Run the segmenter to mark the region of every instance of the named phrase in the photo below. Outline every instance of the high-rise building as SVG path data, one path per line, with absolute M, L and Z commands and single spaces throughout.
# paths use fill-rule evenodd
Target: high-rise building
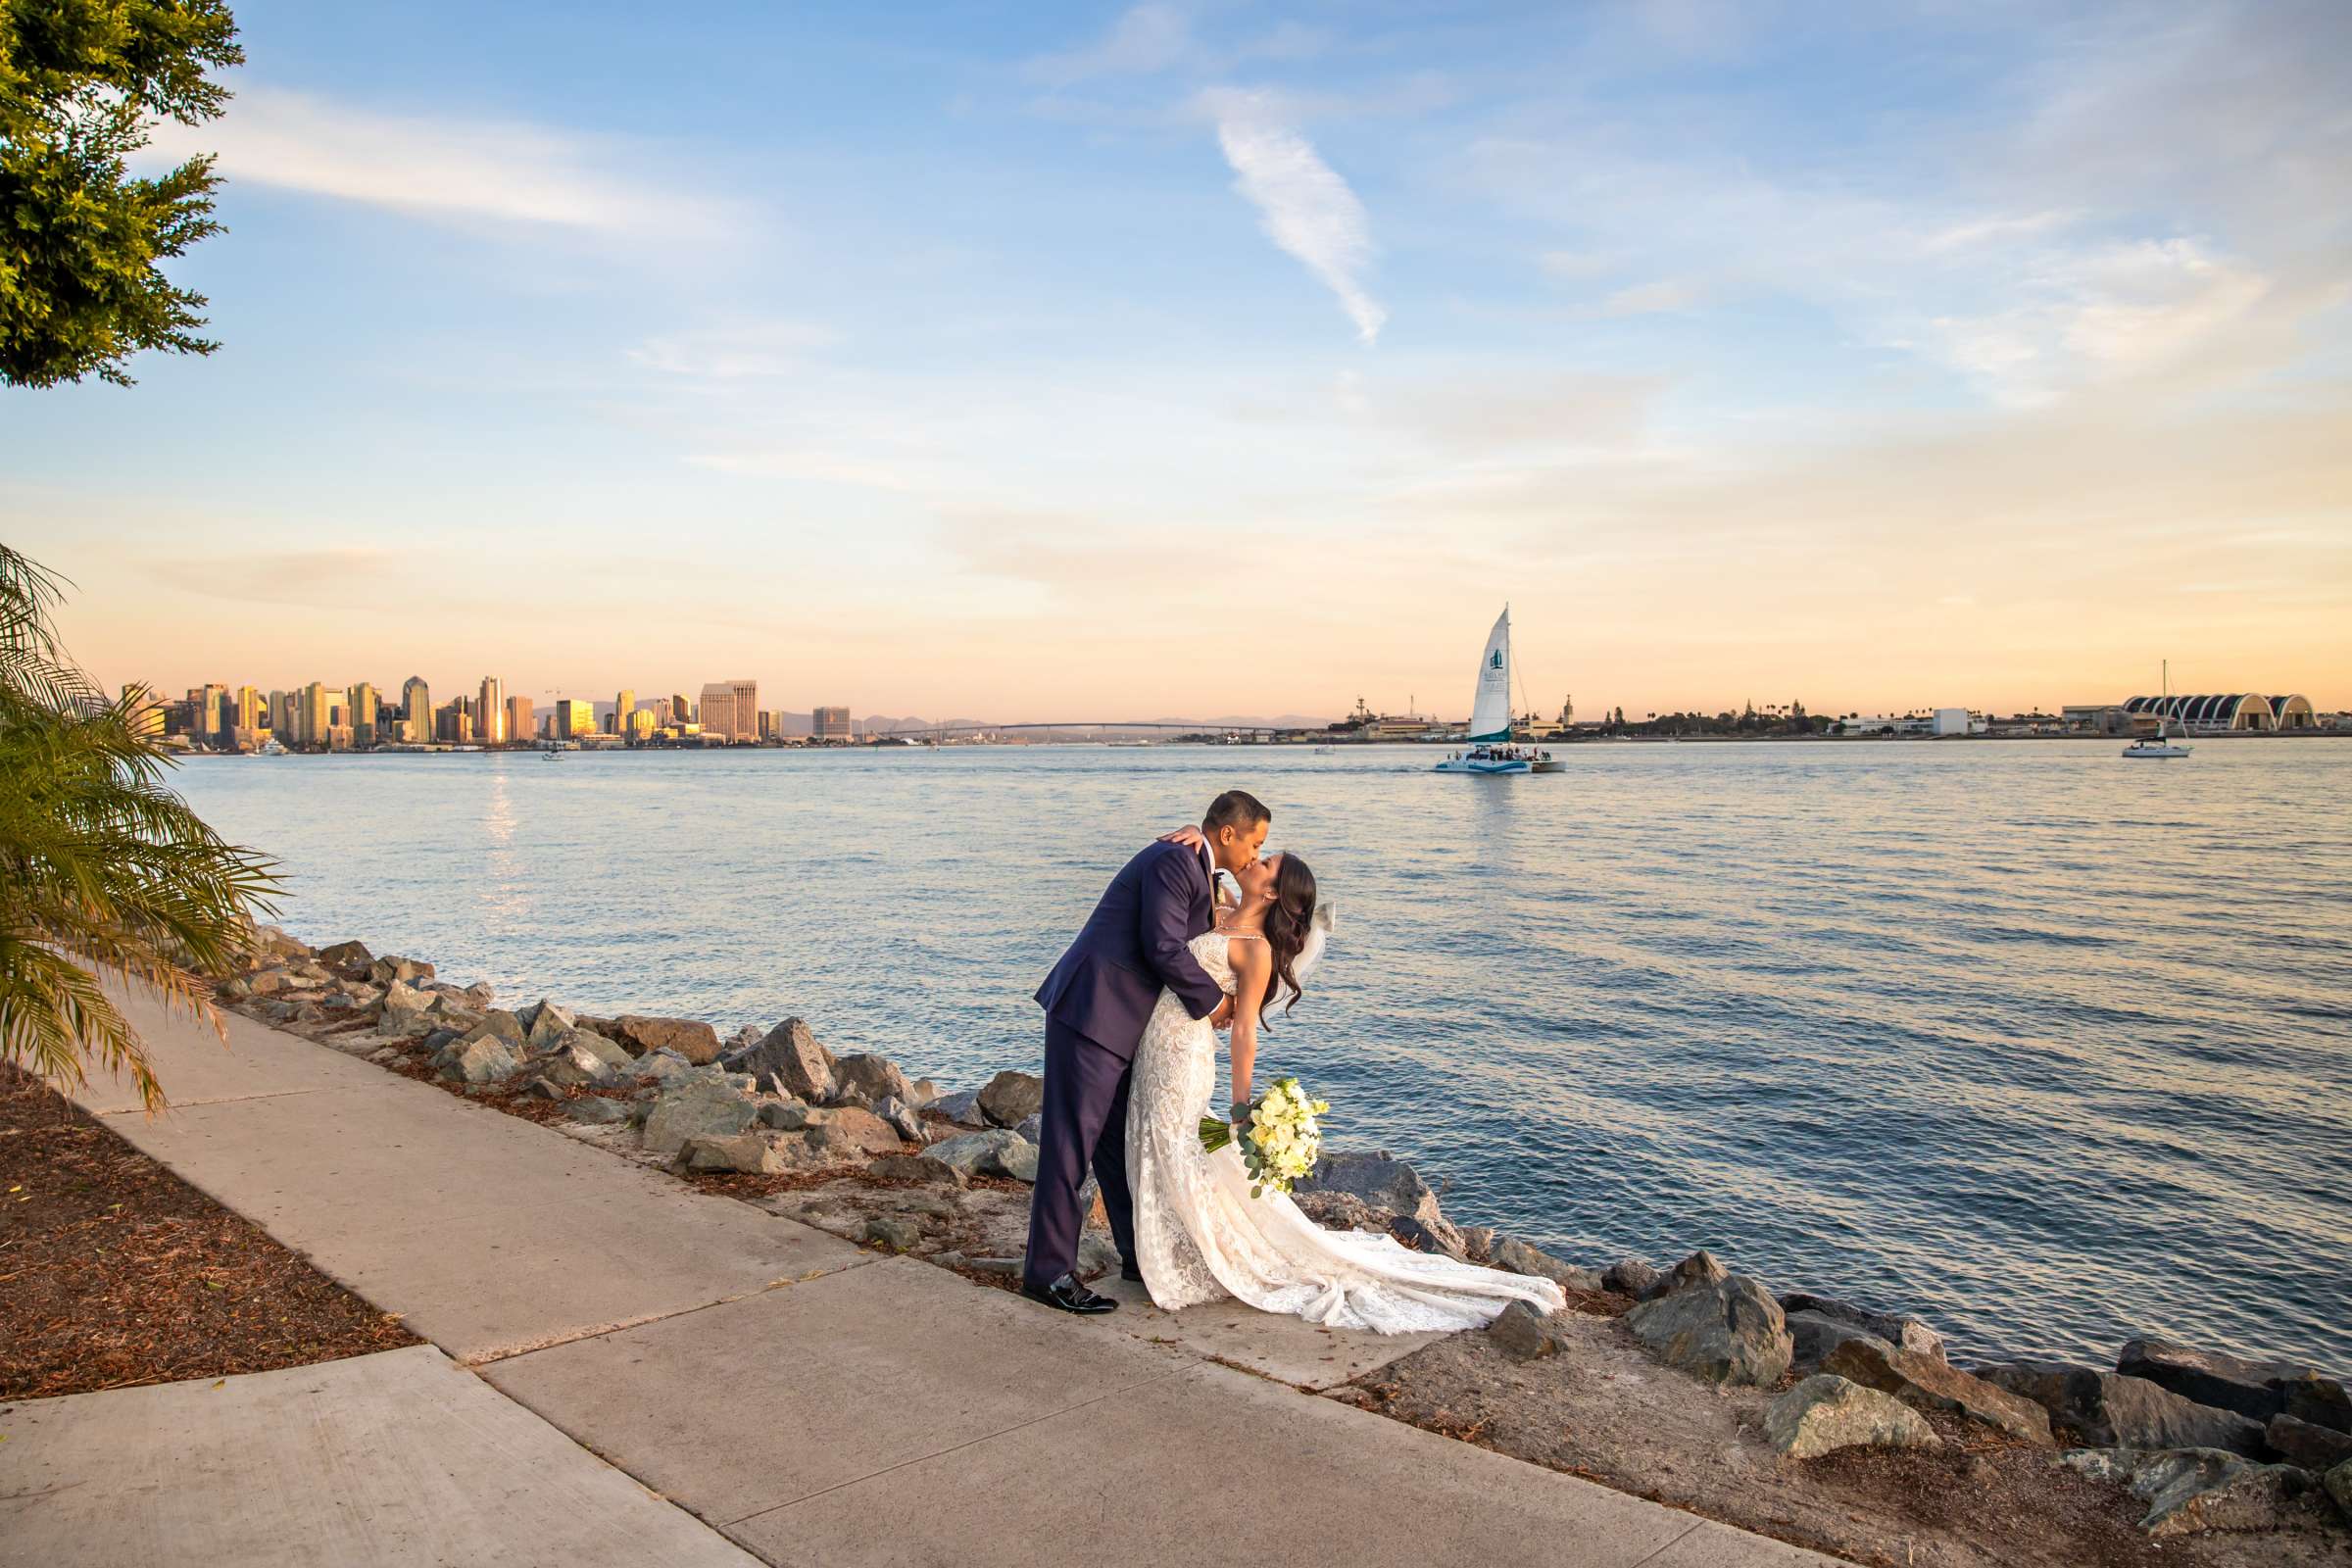
M 733 687 L 729 682 L 706 683 L 697 709 L 704 736 L 733 739 Z
M 196 714 L 194 726 L 201 741 L 208 746 L 216 744 L 223 731 L 230 727 L 229 716 L 224 712 L 226 688 L 217 683 L 207 683 L 200 688 L 190 689 L 189 698 Z
M 533 700 L 527 696 L 517 695 L 507 698 L 507 734 L 511 743 L 526 743 L 535 735 Z
M 774 740 L 779 736 L 779 714 L 772 710 L 761 710 L 758 716 L 758 737 L 762 743 Z
M 475 711 L 477 736 L 485 745 L 502 745 L 508 740 L 506 708 L 503 684 L 498 677 L 484 676 L 481 682 Z
M 268 700 L 269 728 L 282 745 L 299 744 L 299 694 L 282 690 L 271 690 Z
M 165 732 L 165 709 L 151 689 L 142 683 L 127 683 L 121 688 L 121 695 L 128 710 L 130 726 L 134 734 L 159 740 Z
M 636 698 L 633 690 L 623 688 L 616 694 L 610 732 L 626 738 L 631 733 L 630 718 L 636 708 Z
M 299 741 L 303 746 L 325 747 L 327 739 L 326 732 L 331 723 L 328 689 L 321 682 L 312 682 L 303 689 L 300 700 L 300 710 L 297 727 Z
M 559 699 L 556 705 L 556 732 L 560 737 L 568 738 L 594 733 L 596 728 L 593 706 L 590 702 L 574 699 Z
M 813 709 L 811 716 L 811 736 L 818 742 L 847 742 L 853 739 L 854 734 L 849 708 L 843 706 L 831 707 L 819 707 Z
M 360 748 L 371 747 L 375 740 L 378 717 L 379 695 L 371 683 L 363 681 L 349 688 L 350 726 L 353 733 L 353 743 Z
M 235 707 L 235 724 L 239 729 L 256 730 L 268 727 L 268 718 L 261 694 L 249 683 L 238 688 Z
M 402 738 L 412 744 L 423 744 L 434 739 L 434 715 L 428 685 L 420 676 L 412 676 L 403 685 L 402 707 L 404 718 Z
M 630 725 L 628 736 L 633 743 L 641 744 L 651 740 L 657 728 L 657 715 L 652 710 L 640 708 L 629 714 Z
M 671 695 L 668 700 L 671 710 L 667 722 L 680 726 L 695 722 L 697 714 L 694 705 L 683 693 Z

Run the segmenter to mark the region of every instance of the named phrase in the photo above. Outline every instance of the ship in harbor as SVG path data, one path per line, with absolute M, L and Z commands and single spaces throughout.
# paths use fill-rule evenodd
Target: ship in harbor
M 1506 603 L 1482 652 L 1474 692 L 1473 710 L 1463 749 L 1439 761 L 1435 771 L 1485 776 L 1560 772 L 1563 764 L 1547 751 L 1514 744 L 1512 732 L 1512 683 L 1510 612 Z

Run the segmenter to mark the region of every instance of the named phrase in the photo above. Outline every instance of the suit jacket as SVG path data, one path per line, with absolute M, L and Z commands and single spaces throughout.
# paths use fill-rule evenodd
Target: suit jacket
M 1210 863 L 1205 855 L 1181 844 L 1154 843 L 1138 854 L 1116 874 L 1079 934 L 1035 995 L 1049 1017 L 1082 1034 L 1121 1059 L 1131 1061 L 1161 988 L 1173 991 L 1194 1018 L 1207 1017 L 1222 1002 L 1225 994 L 1191 955 L 1189 943 L 1213 927 Z

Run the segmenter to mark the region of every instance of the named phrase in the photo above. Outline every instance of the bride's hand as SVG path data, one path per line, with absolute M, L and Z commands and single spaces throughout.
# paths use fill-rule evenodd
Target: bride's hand
M 1157 842 L 1183 844 L 1196 850 L 1206 846 L 1206 840 L 1200 829 L 1196 826 L 1188 825 L 1160 836 Z

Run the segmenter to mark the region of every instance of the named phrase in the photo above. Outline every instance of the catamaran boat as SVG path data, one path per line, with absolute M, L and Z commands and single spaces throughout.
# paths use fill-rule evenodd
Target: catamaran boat
M 1514 744 L 1511 733 L 1511 688 L 1510 618 L 1507 605 L 1490 634 L 1481 657 L 1466 748 L 1439 761 L 1436 772 L 1497 775 L 1562 771 L 1562 764 L 1544 751 Z

